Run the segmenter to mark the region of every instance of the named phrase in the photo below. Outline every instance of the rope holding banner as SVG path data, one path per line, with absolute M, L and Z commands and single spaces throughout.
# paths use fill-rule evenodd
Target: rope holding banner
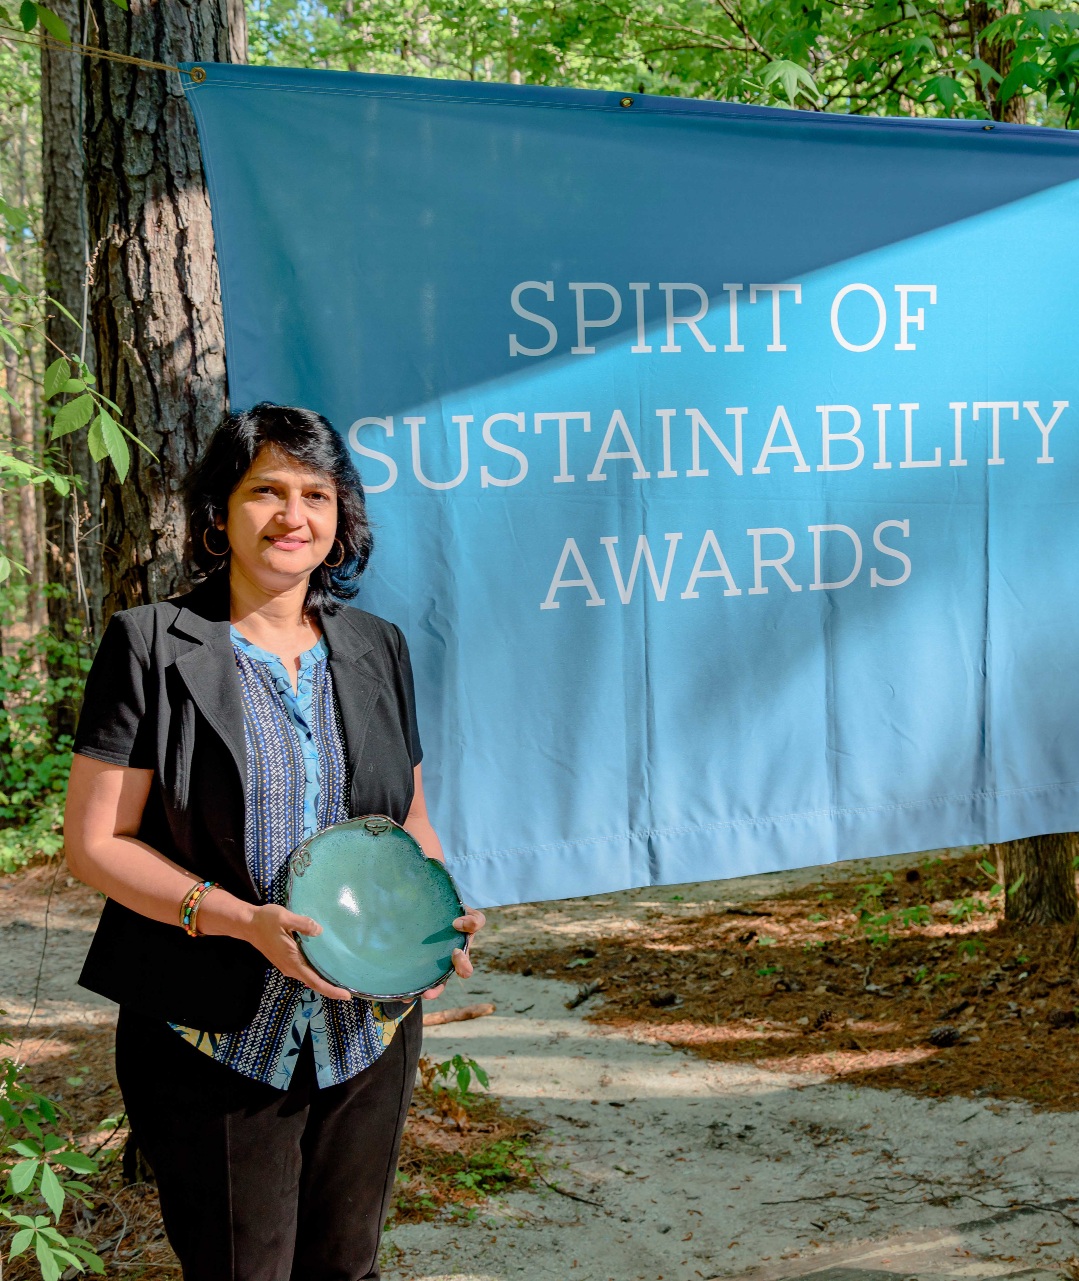
M 148 69 L 170 71 L 189 76 L 195 85 L 205 82 L 207 73 L 203 67 L 197 65 L 189 70 L 178 66 L 122 54 L 74 41 L 59 40 L 43 32 L 36 36 L 4 23 L 0 23 L 2 38 L 17 43 L 25 43 L 78 54 L 82 56 L 114 61 Z

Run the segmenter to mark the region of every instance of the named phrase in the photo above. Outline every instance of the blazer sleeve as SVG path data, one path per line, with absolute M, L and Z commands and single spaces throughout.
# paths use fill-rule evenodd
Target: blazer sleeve
M 128 612 L 117 612 L 110 620 L 88 675 L 73 748 L 74 752 L 110 764 L 142 769 L 152 769 L 155 763 L 152 748 L 154 718 L 147 715 L 151 694 L 152 677 L 148 649 L 140 630 Z
M 407 723 L 405 727 L 410 745 L 411 760 L 413 767 L 421 763 L 423 754 L 420 737 L 417 716 L 413 673 L 407 643 L 400 628 L 393 624 L 397 639 L 397 654 L 405 700 Z

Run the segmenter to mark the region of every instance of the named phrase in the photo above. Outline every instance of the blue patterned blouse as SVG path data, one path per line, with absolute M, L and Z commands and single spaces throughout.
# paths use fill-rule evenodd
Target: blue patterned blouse
M 289 857 L 299 843 L 332 824 L 349 819 L 349 779 L 347 757 L 324 639 L 301 655 L 296 692 L 281 659 L 249 642 L 233 628 L 232 639 L 242 690 L 247 758 L 245 837 L 246 859 L 263 902 L 286 903 Z M 319 1086 L 329 1086 L 347 1080 L 378 1060 L 406 1013 L 390 1016 L 380 1005 L 357 998 L 350 1002 L 327 999 L 268 965 L 260 1006 L 250 1026 L 235 1032 L 213 1033 L 171 1025 L 196 1047 L 243 1074 L 277 1088 L 287 1089 L 305 1037 L 310 1036 Z

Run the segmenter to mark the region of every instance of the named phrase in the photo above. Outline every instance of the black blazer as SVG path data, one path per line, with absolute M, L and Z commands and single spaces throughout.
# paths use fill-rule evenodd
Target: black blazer
M 109 622 L 88 679 L 73 751 L 109 763 L 154 771 L 138 837 L 202 879 L 214 880 L 243 900 L 260 901 L 245 860 L 244 835 L 246 752 L 240 684 L 231 641 L 227 574 L 220 572 L 189 593 L 169 601 L 116 613 Z M 82 986 L 145 1014 L 213 1032 L 242 1028 L 255 1017 L 267 961 L 248 943 L 228 937 L 188 937 L 179 926 L 155 922 L 107 899 L 80 978 Z M 384 813 L 400 823 L 406 819 L 413 797 L 413 767 L 421 759 L 410 662 L 399 628 L 361 610 L 346 608 L 321 620 L 351 768 L 350 814 Z

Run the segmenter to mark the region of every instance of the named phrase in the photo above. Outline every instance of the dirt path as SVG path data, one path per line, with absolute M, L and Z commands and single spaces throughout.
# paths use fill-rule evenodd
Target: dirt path
M 490 1018 L 427 1030 L 429 1054 L 468 1053 L 488 1069 L 495 1092 L 546 1125 L 547 1179 L 561 1190 L 512 1195 L 491 1204 L 469 1224 L 404 1226 L 394 1231 L 386 1281 L 676 1281 L 743 1276 L 768 1281 L 813 1275 L 820 1281 L 903 1281 L 907 1278 L 1075 1277 L 1079 1243 L 1079 1204 L 1074 1155 L 1079 1149 L 1079 1113 L 1035 1114 L 1024 1106 L 965 1099 L 930 1100 L 690 1057 L 661 1043 L 627 1036 L 583 1021 L 591 1002 L 571 1012 L 564 1006 L 575 985 L 482 968 L 468 985 L 456 984 L 442 1003 L 493 1000 L 499 1010 Z M 33 1029 L 111 1021 L 112 1009 L 75 986 L 76 973 L 96 918 L 96 897 L 59 879 L 49 908 L 48 943 L 41 964 L 49 872 L 0 882 L 0 970 L 8 1021 L 22 1024 L 30 1010 L 42 966 Z M 812 871 L 499 910 L 493 914 L 487 948 L 491 953 L 622 930 L 649 931 L 650 912 L 691 913 L 703 903 L 743 903 L 813 879 Z M 859 877 L 913 860 L 876 860 L 849 867 Z

